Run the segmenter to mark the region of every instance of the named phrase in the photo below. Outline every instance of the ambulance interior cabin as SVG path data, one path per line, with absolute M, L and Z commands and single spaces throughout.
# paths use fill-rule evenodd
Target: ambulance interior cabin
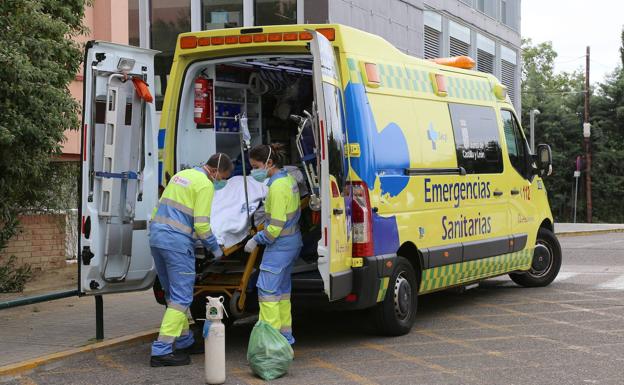
M 205 163 L 209 155 L 216 152 L 222 152 L 230 156 L 234 164 L 232 176 L 224 189 L 226 193 L 216 192 L 211 215 L 211 225 L 216 236 L 226 247 L 248 234 L 248 226 L 243 226 L 247 219 L 244 188 L 242 184 L 243 164 L 247 176 L 251 168 L 247 156 L 241 157 L 241 130 L 245 131 L 243 125 L 245 116 L 249 135 L 250 149 L 259 144 L 279 143 L 283 145 L 286 153 L 285 169 L 297 180 L 303 205 L 300 225 L 304 241 L 304 246 L 294 272 L 315 271 L 318 257 L 316 249 L 321 236 L 320 225 L 314 223 L 313 214 L 306 203 L 314 189 L 310 182 L 319 171 L 316 155 L 316 139 L 311 119 L 304 126 L 296 116 L 306 118 L 304 110 L 311 113 L 313 101 L 312 57 L 308 55 L 274 56 L 266 55 L 234 58 L 193 63 L 188 68 L 182 87 L 176 134 L 176 169 L 180 170 Z M 256 226 L 263 223 L 263 207 L 258 208 L 258 183 L 248 176 L 249 208 Z M 237 236 L 232 234 L 219 236 L 219 230 L 245 231 Z M 304 162 L 312 175 L 307 179 Z M 267 188 L 263 184 L 260 188 L 266 196 Z M 241 223 L 231 224 L 234 216 Z M 207 106 L 207 112 L 197 110 Z

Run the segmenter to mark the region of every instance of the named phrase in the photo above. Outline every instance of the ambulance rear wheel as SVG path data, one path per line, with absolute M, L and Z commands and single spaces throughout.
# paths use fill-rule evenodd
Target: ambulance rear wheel
M 382 302 L 377 304 L 373 311 L 373 315 L 378 329 L 383 335 L 396 336 L 403 335 L 409 332 L 415 321 L 417 306 L 417 299 L 418 289 L 416 275 L 412 266 L 406 258 L 398 257 L 396 261 L 394 269 L 389 282 L 385 298 Z
M 520 273 L 513 273 L 509 274 L 512 281 L 519 285 L 526 287 L 541 287 L 549 285 L 556 277 L 562 264 L 562 258 L 561 247 L 554 233 L 546 228 L 540 228 L 538 233 L 537 240 L 531 267 L 528 271 Z

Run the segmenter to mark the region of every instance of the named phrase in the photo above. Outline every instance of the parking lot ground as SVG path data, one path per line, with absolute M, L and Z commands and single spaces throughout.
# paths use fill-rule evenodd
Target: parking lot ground
M 287 376 L 271 382 L 277 384 L 612 384 L 622 384 L 624 373 L 624 233 L 561 238 L 565 260 L 559 278 L 548 287 L 529 289 L 518 287 L 505 276 L 485 281 L 477 288 L 461 293 L 448 291 L 420 297 L 416 324 L 408 335 L 391 338 L 376 335 L 364 313 L 309 312 L 295 316 L 296 357 Z M 191 366 L 172 368 L 149 368 L 149 343 L 137 344 L 92 352 L 42 366 L 35 371 L 4 381 L 10 384 L 203 384 L 204 355 L 194 356 Z M 264 382 L 252 374 L 245 357 L 248 337 L 254 323 L 250 320 L 227 330 L 227 384 L 258 384 Z

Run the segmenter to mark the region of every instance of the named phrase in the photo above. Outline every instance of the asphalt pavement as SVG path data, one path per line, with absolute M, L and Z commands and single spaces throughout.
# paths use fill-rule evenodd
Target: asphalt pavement
M 518 287 L 505 276 L 483 282 L 479 287 L 462 293 L 448 291 L 420 297 L 419 311 L 413 331 L 405 336 L 393 338 L 378 337 L 370 327 L 365 313 L 307 313 L 295 317 L 294 328 L 297 339 L 296 358 L 288 375 L 271 383 L 278 384 L 615 384 L 624 384 L 624 233 L 561 237 L 564 259 L 559 278 L 548 287 L 529 289 Z M 203 356 L 193 356 L 192 366 L 173 368 L 149 368 L 149 343 L 139 343 L 134 345 L 87 353 L 42 367 L 31 373 L 7 380 L 8 384 L 203 384 Z M 227 384 L 256 384 L 264 382 L 251 373 L 245 358 L 247 340 L 254 322 L 250 321 L 227 330 Z

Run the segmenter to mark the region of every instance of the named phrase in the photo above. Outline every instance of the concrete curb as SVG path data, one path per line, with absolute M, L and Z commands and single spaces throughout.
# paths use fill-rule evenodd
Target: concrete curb
M 590 230 L 582 231 L 571 231 L 556 233 L 556 236 L 560 237 L 581 236 L 593 235 L 597 234 L 616 233 L 623 233 L 624 229 L 620 228 L 617 228 L 613 229 Z
M 0 380 L 4 380 L 8 377 L 13 377 L 26 372 L 30 372 L 37 368 L 59 360 L 66 359 L 79 354 L 94 352 L 108 348 L 134 344 L 142 342 L 151 341 L 158 335 L 158 329 L 152 329 L 152 330 L 140 332 L 125 336 L 114 338 L 100 342 L 89 344 L 84 346 L 39 357 L 13 364 L 0 366 Z

